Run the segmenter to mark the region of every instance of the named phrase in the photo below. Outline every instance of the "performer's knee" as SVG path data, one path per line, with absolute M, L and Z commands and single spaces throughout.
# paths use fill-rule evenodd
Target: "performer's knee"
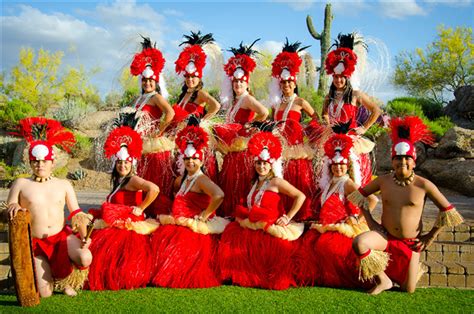
M 369 248 L 369 245 L 367 239 L 362 234 L 354 238 L 354 239 L 352 243 L 353 250 L 354 250 L 356 254 L 361 255 L 366 252 Z
M 89 267 L 92 262 L 92 255 L 90 251 L 88 250 L 86 250 L 80 254 L 80 262 L 82 267 Z

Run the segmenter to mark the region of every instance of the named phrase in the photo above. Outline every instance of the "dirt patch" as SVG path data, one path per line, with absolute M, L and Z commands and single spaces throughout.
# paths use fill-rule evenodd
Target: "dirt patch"
M 78 169 L 82 169 L 86 173 L 85 177 L 79 180 L 74 180 L 68 179 L 72 184 L 76 190 L 99 191 L 110 191 L 110 174 L 105 172 L 100 171 L 96 171 L 87 165 L 90 163 L 86 160 L 74 159 L 70 159 L 67 166 L 69 172 L 73 172 Z

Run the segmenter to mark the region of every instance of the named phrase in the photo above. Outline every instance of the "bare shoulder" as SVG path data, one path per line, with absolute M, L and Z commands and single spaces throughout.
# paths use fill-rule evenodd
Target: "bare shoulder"
M 17 178 L 17 180 L 16 178 L 12 184 L 11 188 L 17 187 L 15 188 L 17 188 L 22 186 L 32 181 L 31 180 L 30 178 Z
M 430 190 L 434 188 L 436 188 L 436 186 L 429 180 L 428 179 L 418 175 L 415 175 L 415 184 L 419 186 L 425 190 Z

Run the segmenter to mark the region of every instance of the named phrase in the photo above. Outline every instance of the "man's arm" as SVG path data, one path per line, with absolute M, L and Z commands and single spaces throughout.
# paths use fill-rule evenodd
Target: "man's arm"
M 25 209 L 21 207 L 20 202 L 21 183 L 23 179 L 18 179 L 16 180 L 15 180 L 9 192 L 7 199 L 7 211 L 8 217 L 11 221 L 14 218 L 19 210 L 25 210 Z
M 87 227 L 88 223 L 92 220 L 92 215 L 84 213 L 80 208 L 77 199 L 76 194 L 70 182 L 63 179 L 65 188 L 66 196 L 66 203 L 69 213 L 69 217 L 67 218 L 71 220 L 71 224 L 73 231 L 80 233 L 81 239 L 85 239 L 87 232 Z
M 381 227 L 379 223 L 372 218 L 371 212 L 375 207 L 378 201 L 377 197 L 373 195 L 369 195 L 365 197 L 363 193 L 365 193 L 365 188 L 361 192 L 359 187 L 351 180 L 348 180 L 345 187 L 345 193 L 349 195 L 348 198 L 349 200 L 360 207 L 362 215 L 363 215 L 368 225 L 370 230 L 380 230 Z M 359 205 L 361 203 L 360 200 L 358 205 L 351 201 L 357 193 L 366 199 L 362 203 L 362 205 Z M 376 180 L 370 182 L 366 187 L 367 187 Z M 349 198 L 350 195 L 353 195 L 350 200 Z M 377 184 L 379 183 L 374 183 Z

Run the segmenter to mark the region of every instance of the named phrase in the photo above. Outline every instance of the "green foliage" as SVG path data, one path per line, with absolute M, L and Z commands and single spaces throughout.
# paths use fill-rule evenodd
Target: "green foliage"
M 405 97 L 403 98 L 396 98 L 388 102 L 387 103 L 386 110 L 389 115 L 393 117 L 412 115 L 415 115 L 421 117 L 425 117 L 421 105 L 418 103 L 416 98 Z
M 71 153 L 74 158 L 86 158 L 90 156 L 91 155 L 91 151 L 93 144 L 92 139 L 86 136 L 84 136 L 78 133 L 74 133 L 76 141 L 76 143 L 72 149 Z
M 396 57 L 396 62 L 395 73 L 393 79 L 395 85 L 406 89 L 410 95 L 431 98 L 434 102 L 441 103 L 446 103 L 445 94 L 454 92 L 458 87 L 466 85 L 472 85 L 474 81 L 474 46 L 471 27 L 461 26 L 455 29 L 449 28 L 445 28 L 441 25 L 438 29 L 438 37 L 423 50 L 419 48 L 414 52 L 403 52 Z
M 175 313 L 252 313 L 256 312 L 267 313 L 282 312 L 314 313 L 319 311 L 328 313 L 472 313 L 474 309 L 472 303 L 474 291 L 470 289 L 424 288 L 418 288 L 415 293 L 400 292 L 397 288 L 374 297 L 360 290 L 339 289 L 318 287 L 293 288 L 282 291 L 248 288 L 233 286 L 222 286 L 208 289 L 181 289 L 149 288 L 130 290 L 108 291 L 82 291 L 76 298 L 71 298 L 63 294 L 57 294 L 49 298 L 42 298 L 40 305 L 26 309 L 28 312 L 49 313 L 72 313 L 74 309 L 90 309 L 93 305 L 93 312 L 108 313 L 112 311 L 116 313 L 150 313 L 154 312 Z M 25 308 L 16 305 L 16 295 L 1 294 L 0 301 L 6 312 L 25 313 Z
M 62 167 L 54 168 L 53 171 L 53 175 L 58 178 L 66 178 L 68 171 L 67 165 Z
M 324 96 L 322 96 L 312 87 L 307 87 L 303 85 L 304 86 L 298 86 L 298 88 L 299 96 L 304 99 L 308 101 L 309 103 L 313 108 L 319 117 L 321 117 L 322 113 L 323 104 L 324 100 Z
M 268 87 L 270 83 L 271 77 L 271 65 L 273 61 L 274 56 L 268 51 L 262 50 L 258 56 L 257 66 L 251 76 L 250 81 L 250 89 L 253 94 L 255 98 L 261 101 L 268 98 Z
M 381 135 L 386 132 L 387 132 L 387 129 L 381 126 L 377 123 L 374 123 L 364 134 L 365 137 L 369 138 L 374 141 Z
M 211 96 L 215 98 L 219 103 L 220 101 L 220 90 L 216 88 L 211 88 L 213 89 L 209 89 L 208 92 Z
M 429 128 L 435 135 L 438 140 L 450 129 L 455 126 L 454 125 L 450 118 L 446 116 L 443 116 L 433 121 L 426 119 L 424 121 Z
M 119 108 L 120 104 L 122 100 L 122 95 L 119 93 L 115 91 L 108 93 L 107 95 L 104 102 L 103 106 L 102 106 L 99 108 L 97 108 L 101 110 L 104 109 L 110 110 Z
M 87 173 L 84 169 L 80 168 L 79 168 L 72 172 L 70 172 L 68 173 L 67 178 L 73 180 L 81 180 L 87 177 Z
M 6 181 L 7 182 L 11 182 L 20 177 L 26 177 L 30 175 L 30 170 L 26 168 L 26 166 L 25 165 L 17 166 L 13 166 L 7 165 L 4 161 L 0 161 L 0 167 L 4 170 L 2 173 L 2 180 Z
M 0 105 L 0 128 L 9 129 L 14 129 L 18 124 L 19 120 L 29 116 L 35 116 L 39 113 L 29 104 L 17 99 L 12 100 L 5 103 L 7 104 Z
M 119 82 L 124 92 L 123 92 L 121 100 L 119 103 L 120 107 L 130 106 L 133 105 L 133 101 L 140 95 L 140 90 L 138 82 L 138 77 L 132 76 L 128 68 L 124 68 L 122 72 L 120 77 Z

